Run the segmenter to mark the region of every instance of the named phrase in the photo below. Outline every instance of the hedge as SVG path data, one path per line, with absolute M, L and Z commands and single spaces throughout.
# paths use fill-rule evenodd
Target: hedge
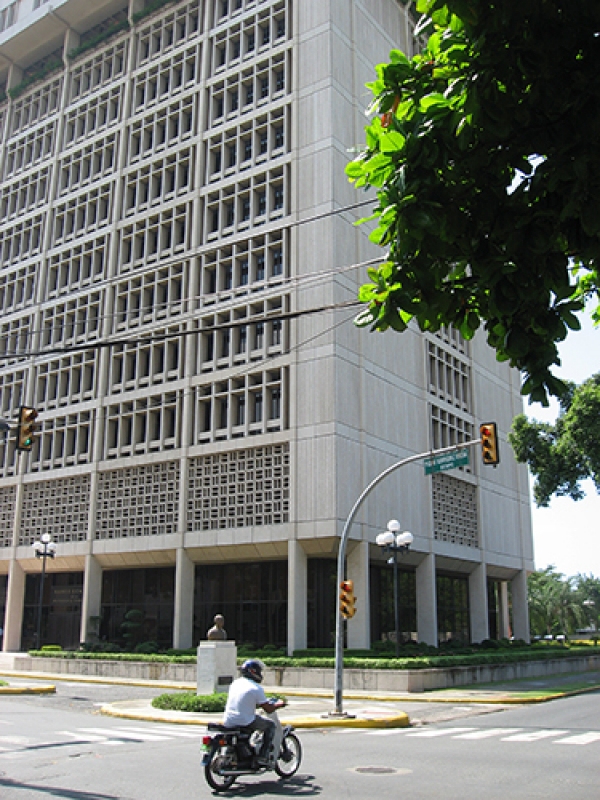
M 594 647 L 585 645 L 552 647 L 535 645 L 525 649 L 482 650 L 478 652 L 435 655 L 422 655 L 401 658 L 387 657 L 344 655 L 344 664 L 345 668 L 396 670 L 423 669 L 500 664 L 580 657 L 598 651 Z M 77 651 L 56 651 L 29 651 L 29 655 L 36 657 L 47 657 L 82 660 L 121 661 L 147 663 L 172 663 L 193 664 L 197 662 L 196 655 L 141 654 L 135 653 L 93 653 Z M 336 659 L 332 656 L 314 656 L 306 655 L 290 657 L 280 656 L 269 657 L 260 652 L 259 656 L 269 668 L 315 668 L 334 669 Z M 244 658 L 238 658 L 238 663 L 242 662 Z
M 152 700 L 152 706 L 157 709 L 190 712 L 223 712 L 225 708 L 227 697 L 227 693 L 217 693 L 209 695 L 197 695 L 191 692 L 181 692 L 179 693 L 170 693 L 162 694 Z

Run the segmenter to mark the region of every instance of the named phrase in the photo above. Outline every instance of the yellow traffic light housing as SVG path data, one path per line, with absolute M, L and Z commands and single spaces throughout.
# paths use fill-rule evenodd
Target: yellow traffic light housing
M 36 421 L 38 414 L 35 408 L 22 406 L 19 412 L 19 419 L 17 433 L 17 450 L 28 452 L 32 450 L 35 441 Z
M 482 452 L 482 460 L 485 465 L 491 465 L 496 466 L 499 462 L 499 454 L 497 432 L 497 428 L 496 423 L 484 423 L 480 425 L 480 432 Z
M 353 592 L 353 580 L 343 580 L 340 585 L 341 592 L 340 593 L 340 609 L 342 616 L 346 619 L 352 618 L 356 613 L 355 603 L 356 599 Z

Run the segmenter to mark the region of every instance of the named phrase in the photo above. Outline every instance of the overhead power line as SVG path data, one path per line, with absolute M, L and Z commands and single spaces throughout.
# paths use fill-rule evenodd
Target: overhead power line
M 322 313 L 333 310 L 352 308 L 363 305 L 358 299 L 340 303 L 293 311 L 283 311 L 229 321 L 215 325 L 198 328 L 191 330 L 168 331 L 162 334 L 150 334 L 146 336 L 111 339 L 104 341 L 83 343 L 61 347 L 48 347 L 40 350 L 17 353 L 6 353 L 0 354 L 0 359 L 10 359 L 17 358 L 22 359 L 39 357 L 51 355 L 62 355 L 77 352 L 129 346 L 141 344 L 146 345 L 161 342 L 180 337 L 192 336 L 280 320 L 287 320 L 317 313 Z

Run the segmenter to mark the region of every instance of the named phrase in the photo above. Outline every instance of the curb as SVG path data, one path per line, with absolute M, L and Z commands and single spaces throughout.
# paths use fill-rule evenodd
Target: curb
M 401 712 L 397 714 L 379 718 L 375 717 L 352 717 L 351 715 L 342 719 L 330 718 L 326 715 L 318 718 L 299 718 L 291 720 L 282 720 L 282 724 L 290 724 L 295 728 L 302 728 L 306 729 L 319 728 L 378 728 L 382 729 L 391 728 L 403 728 L 410 727 L 410 719 L 406 713 Z
M 183 683 L 163 682 L 151 680 L 116 678 L 81 675 L 77 674 L 52 674 L 40 672 L 22 672 L 6 670 L 0 670 L 0 676 L 24 679 L 30 678 L 38 680 L 51 679 L 55 681 L 62 681 L 86 683 L 99 684 L 110 684 L 125 685 L 143 687 L 147 686 L 162 689 L 168 689 L 186 691 L 196 691 L 196 684 L 188 683 Z
M 33 694 L 50 694 L 56 692 L 56 688 L 53 684 L 48 686 L 42 687 L 0 687 L 0 695 L 10 695 Z
M 289 725 L 298 729 L 331 728 L 401 728 L 410 727 L 410 720 L 407 714 L 402 711 L 395 714 L 364 717 L 345 716 L 341 718 L 328 717 L 325 713 L 322 717 L 307 717 L 281 718 L 281 725 Z M 108 704 L 101 707 L 99 711 L 102 715 L 131 720 L 140 720 L 157 723 L 164 723 L 205 726 L 216 719 L 220 719 L 221 715 L 184 717 L 181 712 L 172 712 L 175 716 L 169 716 L 165 713 L 147 712 L 115 707 L 115 705 Z

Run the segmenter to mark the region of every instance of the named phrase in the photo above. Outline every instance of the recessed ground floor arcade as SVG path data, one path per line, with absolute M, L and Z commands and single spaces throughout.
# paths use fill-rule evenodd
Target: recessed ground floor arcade
M 183 548 L 155 565 L 140 564 L 134 553 L 124 554 L 119 565 L 103 563 L 102 556 L 88 555 L 79 560 L 57 556 L 49 565 L 43 577 L 37 562 L 10 560 L 6 574 L 0 576 L 0 615 L 3 651 L 27 650 L 46 643 L 72 649 L 86 643 L 104 642 L 130 647 L 155 641 L 161 649 L 195 647 L 205 636 L 217 612 L 225 617 L 228 636 L 239 644 L 272 645 L 288 650 L 333 646 L 338 599 L 336 560 L 332 553 L 311 554 L 297 541 L 287 543 L 287 558 L 235 559 L 244 552 L 232 547 L 224 560 L 196 563 Z M 452 640 L 466 643 L 504 637 L 529 638 L 526 575 L 524 570 L 491 567 L 484 564 L 415 553 L 400 564 L 397 574 L 397 607 L 394 601 L 394 570 L 365 542 L 354 542 L 348 552 L 347 574 L 354 580 L 357 614 L 347 625 L 346 644 L 352 648 L 368 648 L 372 642 L 396 638 L 396 607 L 398 612 L 398 633 L 402 641 L 420 641 L 435 645 Z

